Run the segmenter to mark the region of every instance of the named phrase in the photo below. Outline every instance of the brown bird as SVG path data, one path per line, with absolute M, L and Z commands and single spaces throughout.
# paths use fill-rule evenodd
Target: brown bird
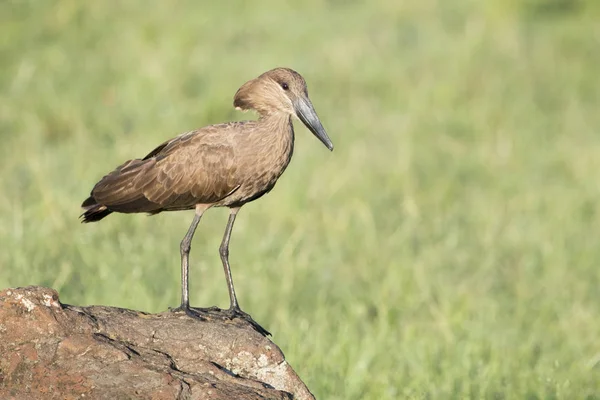
M 243 121 L 212 125 L 182 134 L 160 145 L 143 158 L 129 160 L 101 179 L 94 187 L 89 198 L 83 202 L 83 222 L 96 222 L 114 212 L 155 214 L 166 211 L 195 209 L 195 216 L 180 245 L 182 284 L 181 305 L 173 311 L 184 311 L 190 316 L 202 319 L 199 309 L 190 307 L 188 282 L 189 256 L 193 235 L 204 212 L 211 207 L 229 207 L 230 213 L 221 245 L 219 249 L 229 291 L 230 307 L 225 313 L 226 318 L 240 317 L 250 322 L 256 330 L 265 335 L 270 334 L 240 309 L 235 292 L 228 258 L 230 237 L 237 213 L 244 204 L 257 199 L 270 191 L 289 163 L 293 153 L 294 135 L 292 116 L 296 115 L 329 150 L 333 150 L 333 145 L 321 123 L 308 96 L 306 82 L 300 74 L 288 68 L 276 68 L 265 73 L 241 86 L 234 96 L 234 107 L 239 110 L 255 110 L 259 116 L 258 120 Z

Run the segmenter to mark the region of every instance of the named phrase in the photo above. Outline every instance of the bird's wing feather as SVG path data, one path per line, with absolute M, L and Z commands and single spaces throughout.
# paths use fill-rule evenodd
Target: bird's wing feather
M 128 212 L 156 212 L 160 210 L 190 208 L 199 203 L 211 204 L 227 196 L 239 186 L 235 178 L 236 166 L 233 142 L 229 140 L 228 125 L 206 127 L 200 130 L 186 133 L 162 144 L 143 158 L 128 161 L 106 176 L 98 183 L 92 192 L 93 197 L 100 203 L 115 211 Z

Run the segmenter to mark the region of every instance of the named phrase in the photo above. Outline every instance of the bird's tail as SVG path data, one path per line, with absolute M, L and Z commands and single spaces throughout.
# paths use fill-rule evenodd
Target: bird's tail
M 105 206 L 97 203 L 95 199 L 91 195 L 83 202 L 81 206 L 84 210 L 84 213 L 81 215 L 82 219 L 82 223 L 96 222 L 102 219 L 113 212 Z

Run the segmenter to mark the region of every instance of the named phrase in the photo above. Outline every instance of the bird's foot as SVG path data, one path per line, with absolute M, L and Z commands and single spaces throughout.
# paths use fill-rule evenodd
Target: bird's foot
M 194 309 L 188 306 L 183 304 L 178 307 L 174 308 L 169 308 L 169 311 L 175 313 L 179 312 L 183 312 L 190 317 L 201 321 L 206 321 L 206 318 L 205 318 L 198 312 Z
M 259 333 L 264 336 L 272 336 L 271 333 L 258 324 L 251 316 L 243 311 L 238 307 L 231 307 L 223 312 L 226 318 L 230 319 L 239 318 L 244 320 L 248 322 L 253 328 L 255 330 Z
M 251 316 L 243 311 L 238 307 L 231 307 L 227 310 L 223 310 L 215 306 L 206 308 L 202 308 L 190 307 L 183 304 L 176 308 L 169 308 L 169 311 L 174 313 L 183 312 L 190 317 L 202 321 L 206 321 L 214 317 L 232 320 L 235 318 L 239 318 L 249 323 L 252 327 L 255 330 L 263 336 L 272 336 L 271 333 L 258 324 Z

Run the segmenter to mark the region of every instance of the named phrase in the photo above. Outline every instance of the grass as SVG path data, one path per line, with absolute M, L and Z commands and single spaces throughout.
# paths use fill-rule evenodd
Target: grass
M 245 2 L 171 2 L 2 1 L 0 15 L 0 286 L 48 285 L 58 290 L 64 303 L 112 305 L 157 312 L 179 301 L 179 243 L 191 220 L 192 212 L 168 213 L 153 217 L 114 215 L 97 225 L 78 224 L 79 205 L 102 175 L 126 159 L 142 156 L 163 140 L 193 128 L 243 117 L 232 108 L 232 95 L 243 82 L 275 66 L 291 66 L 306 76 L 312 100 L 337 148 L 331 154 L 299 123 L 294 160 L 272 193 L 241 210 L 232 239 L 232 269 L 241 305 L 271 331 L 293 366 L 319 399 L 600 399 L 600 245 L 600 132 L 600 51 L 600 8 L 593 0 L 476 0 Z M 213 209 L 204 217 L 193 244 L 191 279 L 193 304 L 227 306 L 227 292 L 217 251 L 228 212 Z

